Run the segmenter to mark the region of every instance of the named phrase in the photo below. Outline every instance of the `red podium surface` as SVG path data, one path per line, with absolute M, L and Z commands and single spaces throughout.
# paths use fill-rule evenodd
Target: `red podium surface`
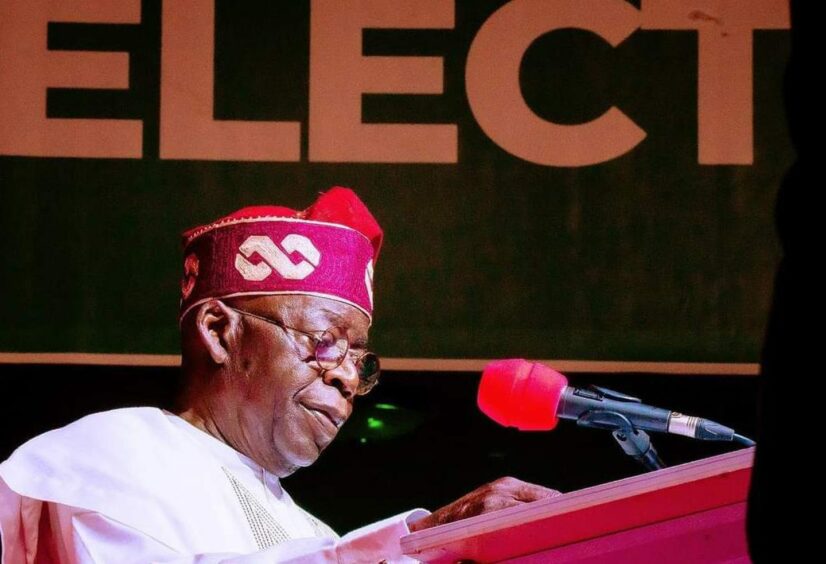
M 554 498 L 522 505 L 417 532 L 401 538 L 401 546 L 405 554 L 426 562 L 455 562 L 461 560 L 484 562 L 539 563 L 637 563 L 648 562 L 689 563 L 711 562 L 748 563 L 745 529 L 746 502 L 753 458 L 753 447 L 573 492 Z

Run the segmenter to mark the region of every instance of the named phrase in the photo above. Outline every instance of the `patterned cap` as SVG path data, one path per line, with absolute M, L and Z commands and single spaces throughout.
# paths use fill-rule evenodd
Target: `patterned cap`
M 196 306 L 211 299 L 241 296 L 298 294 L 324 297 L 354 305 L 372 319 L 373 301 L 373 269 L 380 250 L 383 234 L 381 228 L 362 201 L 349 188 L 334 187 L 322 195 L 306 210 L 300 211 L 278 206 L 256 206 L 244 208 L 209 224 L 183 232 L 184 266 L 180 319 Z

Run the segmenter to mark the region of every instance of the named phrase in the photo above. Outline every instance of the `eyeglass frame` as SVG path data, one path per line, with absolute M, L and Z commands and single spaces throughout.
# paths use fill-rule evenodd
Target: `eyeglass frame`
M 331 329 L 339 330 L 339 327 L 332 326 L 324 330 L 319 330 L 311 332 L 287 325 L 283 321 L 258 314 L 227 305 L 229 309 L 243 315 L 258 319 L 286 330 L 291 330 L 310 338 L 314 342 L 313 360 L 317 365 L 322 377 L 325 372 L 338 368 L 344 361 L 351 349 L 350 342 L 345 336 L 335 341 L 343 340 L 347 343 L 347 347 L 334 367 L 328 368 L 322 366 L 317 354 L 318 347 L 324 340 L 315 333 L 328 333 L 335 338 L 335 334 Z M 376 369 L 369 377 L 363 377 L 359 370 L 359 384 L 355 394 L 361 396 L 368 394 L 378 383 L 381 371 L 379 357 L 373 352 L 366 350 L 355 358 L 351 358 L 354 364 L 358 369 L 358 363 L 368 355 L 375 357 Z

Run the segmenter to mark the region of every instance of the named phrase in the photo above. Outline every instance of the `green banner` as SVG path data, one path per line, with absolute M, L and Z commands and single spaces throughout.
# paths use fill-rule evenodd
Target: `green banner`
M 781 84 L 789 49 L 787 5 L 783 1 L 720 2 L 720 15 L 687 8 L 692 2 L 485 1 L 349 2 L 184 1 L 64 2 L 1 0 L 0 10 L 0 223 L 4 323 L 0 331 L 0 352 L 175 353 L 182 264 L 179 233 L 244 206 L 271 203 L 302 209 L 332 185 L 356 189 L 387 234 L 375 275 L 376 315 L 372 339 L 377 352 L 388 357 L 488 358 L 518 356 L 533 358 L 756 362 L 763 338 L 778 251 L 772 219 L 776 190 L 793 157 L 786 129 Z

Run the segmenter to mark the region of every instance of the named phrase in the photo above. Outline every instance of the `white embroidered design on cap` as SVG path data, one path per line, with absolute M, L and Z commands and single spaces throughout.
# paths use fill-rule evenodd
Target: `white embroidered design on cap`
M 235 258 L 235 266 L 237 270 L 245 280 L 254 281 L 262 281 L 272 274 L 273 270 L 285 279 L 296 280 L 302 280 L 311 274 L 317 267 L 321 258 L 321 254 L 309 238 L 296 234 L 289 234 L 282 239 L 279 247 L 267 236 L 250 236 L 240 246 Z M 295 264 L 289 256 L 290 253 L 297 253 L 304 258 Z M 262 258 L 261 262 L 254 264 L 247 259 L 256 253 Z
M 365 277 L 365 285 L 367 290 L 369 301 L 371 308 L 373 307 L 373 282 L 374 270 L 373 261 L 371 260 L 366 264 Z

